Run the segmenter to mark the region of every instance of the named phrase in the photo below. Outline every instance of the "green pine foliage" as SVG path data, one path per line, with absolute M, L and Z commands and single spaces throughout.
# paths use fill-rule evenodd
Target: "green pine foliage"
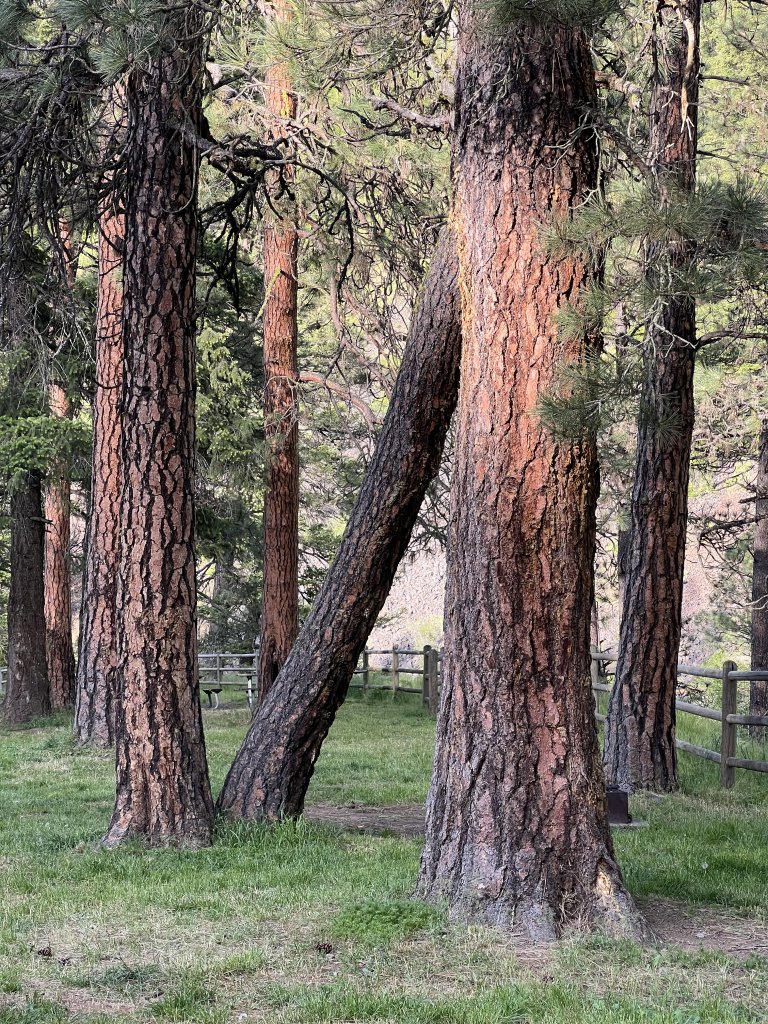
M 533 21 L 594 28 L 610 17 L 621 12 L 625 5 L 621 0 L 490 0 L 495 17 L 503 23 L 509 23 L 515 21 Z

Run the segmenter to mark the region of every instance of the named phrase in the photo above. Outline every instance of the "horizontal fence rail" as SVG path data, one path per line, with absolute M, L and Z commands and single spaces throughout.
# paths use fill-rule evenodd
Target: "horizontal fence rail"
M 720 670 L 686 664 L 678 664 L 678 676 L 721 681 L 720 708 L 708 707 L 680 699 L 676 701 L 677 712 L 720 723 L 720 750 L 714 750 L 680 739 L 675 740 L 678 749 L 720 765 L 720 784 L 726 789 L 734 786 L 736 769 L 768 773 L 768 761 L 736 756 L 738 729 L 742 727 L 768 727 L 768 717 L 738 713 L 738 683 L 768 679 L 768 670 L 739 671 L 734 661 L 726 660 Z M 350 687 L 370 691 L 383 691 L 421 695 L 423 703 L 434 715 L 437 711 L 442 678 L 442 651 L 427 645 L 420 649 L 393 648 L 365 649 L 354 672 Z M 258 649 L 251 652 L 199 652 L 199 682 L 211 708 L 219 708 L 219 694 L 229 689 L 246 693 L 249 706 L 253 707 L 256 697 L 259 653 Z M 616 662 L 616 652 L 592 650 L 592 690 L 598 695 L 612 692 L 613 686 L 608 680 L 615 673 L 608 667 Z M 7 679 L 7 666 L 0 666 L 0 696 L 4 695 Z M 420 685 L 403 685 L 404 676 L 410 680 L 420 679 Z M 390 664 L 373 665 L 372 659 L 386 658 Z M 599 712 L 596 700 L 596 719 L 603 723 L 606 716 Z M 388 677 L 386 682 L 372 681 L 372 677 Z
M 246 693 L 249 706 L 253 708 L 256 692 L 254 680 L 258 673 L 259 652 L 255 651 L 245 653 L 229 652 L 202 652 L 198 654 L 200 688 L 207 695 L 209 707 L 216 709 L 219 707 L 219 695 L 227 688 Z
M 732 788 L 735 783 L 735 772 L 737 768 L 753 771 L 768 773 L 768 761 L 736 757 L 738 726 L 759 727 L 768 727 L 768 717 L 738 713 L 738 682 L 768 679 L 768 669 L 739 671 L 734 661 L 726 660 L 720 670 L 679 663 L 677 670 L 678 678 L 682 676 L 721 681 L 720 708 L 705 707 L 682 700 L 676 700 L 676 711 L 719 722 L 721 726 L 720 750 L 716 751 L 676 738 L 676 748 L 698 757 L 720 765 L 720 783 L 723 788 Z M 599 681 L 612 674 L 606 667 L 616 660 L 616 652 L 601 652 L 592 650 L 592 688 L 597 692 L 612 692 L 613 686 Z M 605 721 L 605 716 L 597 713 L 598 721 Z
M 437 650 L 426 644 L 421 650 L 394 648 L 388 649 L 364 649 L 358 667 L 354 670 L 350 688 L 358 688 L 365 692 L 379 690 L 404 693 L 420 694 L 424 705 L 432 712 L 436 713 L 442 674 L 441 668 L 442 654 Z M 421 685 L 417 687 L 402 685 L 401 676 L 421 677 Z M 382 656 L 391 659 L 391 665 L 371 666 L 370 659 Z M 391 683 L 371 683 L 371 674 L 382 676 L 391 675 Z M 421 659 L 420 667 L 404 664 L 402 659 Z M 361 682 L 354 681 L 356 676 L 362 677 Z

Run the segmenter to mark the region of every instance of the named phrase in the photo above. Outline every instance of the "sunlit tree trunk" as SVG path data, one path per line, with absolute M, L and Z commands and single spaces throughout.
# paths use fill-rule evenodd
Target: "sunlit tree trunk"
M 125 354 L 122 412 L 121 540 L 118 567 L 117 616 L 118 644 L 116 724 L 117 773 L 115 811 L 104 843 L 110 847 L 132 837 L 155 843 L 209 843 L 213 816 L 200 708 L 196 632 L 196 589 L 194 536 L 195 383 L 195 274 L 197 235 L 197 153 L 190 135 L 200 129 L 202 91 L 201 24 L 194 10 L 178 25 L 177 45 L 151 58 L 146 69 L 134 72 L 127 88 L 131 127 L 128 138 L 126 168 L 123 344 Z
M 217 803 L 232 818 L 276 820 L 301 813 L 309 783 L 324 740 L 347 691 L 357 661 L 390 590 L 428 486 L 436 474 L 457 396 L 460 338 L 455 246 L 447 230 L 442 236 L 415 313 L 398 378 L 377 444 L 357 501 L 334 562 L 287 661 L 258 710 L 230 770 Z
M 70 483 L 67 466 L 52 466 L 45 489 L 44 506 L 46 525 L 44 564 L 44 595 L 46 630 L 46 653 L 52 705 L 54 709 L 68 708 L 73 704 L 75 693 L 75 663 L 72 638 L 71 573 L 70 542 Z M 76 272 L 76 258 L 73 252 L 71 224 L 63 219 L 59 225 L 67 288 L 71 291 L 75 284 Z M 71 405 L 64 381 L 54 378 L 49 385 L 49 407 L 51 416 L 61 419 L 70 419 Z
M 490 22 L 474 2 L 460 3 L 452 220 L 458 236 L 463 345 L 448 553 L 443 686 L 418 895 L 447 904 L 453 918 L 524 927 L 534 938 L 552 938 L 568 920 L 616 932 L 632 931 L 638 919 L 613 855 L 590 685 L 590 636 L 598 481 L 595 446 L 591 440 L 559 442 L 542 426 L 537 408 L 562 362 L 579 363 L 592 343 L 584 337 L 559 337 L 556 312 L 590 281 L 590 268 L 571 258 L 549 255 L 543 228 L 582 203 L 597 186 L 597 151 L 593 132 L 584 125 L 584 111 L 595 105 L 595 82 L 588 41 L 582 30 L 521 19 L 504 28 Z
M 83 586 L 75 720 L 75 736 L 79 742 L 109 746 L 114 742 L 117 641 L 116 605 L 119 535 L 121 418 L 123 286 L 122 282 L 123 216 L 110 203 L 100 218 L 98 255 L 99 277 L 96 324 L 95 365 L 96 385 L 93 402 L 93 442 L 91 499 L 85 539 L 85 565 Z
M 267 449 L 266 484 L 264 502 L 264 559 L 259 674 L 259 697 L 263 699 L 288 656 L 298 631 L 298 545 L 299 479 L 297 370 L 298 231 L 291 216 L 289 192 L 293 185 L 293 170 L 286 166 L 280 174 L 272 171 L 267 182 L 274 209 L 268 211 L 264 232 L 264 276 L 266 292 L 263 326 L 264 379 L 265 383 L 264 414 Z M 287 65 L 276 61 L 268 67 L 265 78 L 265 107 L 275 122 L 273 135 L 283 135 L 282 123 L 296 116 L 297 106 Z M 274 0 L 271 17 L 280 26 L 290 18 L 287 0 Z
M 66 476 L 57 474 L 46 485 L 44 506 L 46 524 L 44 562 L 45 566 L 44 595 L 46 630 L 46 652 L 52 704 L 54 709 L 63 709 L 72 706 L 75 692 L 75 665 L 72 636 L 70 537 L 70 482 Z M 64 385 L 54 381 L 49 387 L 49 399 L 51 414 L 62 419 L 70 418 L 71 408 Z
M 768 669 L 768 419 L 764 419 L 761 427 L 756 482 L 755 517 L 756 521 L 753 545 L 751 669 Z M 768 716 L 768 680 L 754 680 L 750 686 L 750 715 Z M 760 738 L 766 735 L 764 727 L 751 727 L 752 734 Z
M 630 791 L 642 789 L 664 792 L 678 788 L 675 741 L 677 665 L 682 623 L 682 596 L 687 526 L 689 469 L 694 419 L 693 383 L 696 349 L 696 302 L 688 295 L 672 294 L 659 301 L 647 330 L 644 346 L 644 376 L 640 402 L 629 543 L 616 677 L 607 719 L 605 763 L 608 781 Z M 662 202 L 678 202 L 695 188 L 699 81 L 700 0 L 682 0 L 672 5 L 660 1 L 656 9 L 652 46 L 655 65 L 651 99 L 651 160 Z M 651 245 L 648 252 L 649 282 L 653 288 L 663 286 L 656 264 L 680 269 L 690 258 L 689 246 L 681 239 L 663 253 Z

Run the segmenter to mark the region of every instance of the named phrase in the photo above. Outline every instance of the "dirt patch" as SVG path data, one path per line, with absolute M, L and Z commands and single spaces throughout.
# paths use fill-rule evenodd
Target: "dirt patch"
M 753 954 L 768 957 L 768 922 L 758 918 L 735 915 L 722 907 L 698 907 L 659 898 L 641 900 L 641 909 L 653 933 L 662 945 L 675 945 L 687 951 L 709 950 L 723 952 L 740 959 Z M 369 806 L 353 803 L 343 805 L 319 804 L 306 808 L 305 817 L 312 822 L 370 834 L 419 837 L 424 835 L 425 810 L 422 805 Z
M 425 824 L 425 808 L 421 805 L 368 806 L 352 802 L 344 805 L 318 804 L 305 808 L 304 815 L 309 822 L 379 835 L 394 835 L 408 837 L 424 836 Z
M 737 958 L 742 958 L 752 954 L 768 957 L 768 923 L 758 918 L 735 915 L 726 909 L 712 906 L 698 907 L 657 898 L 640 901 L 640 907 L 651 929 L 665 945 L 675 945 L 687 951 L 710 950 L 724 952 Z

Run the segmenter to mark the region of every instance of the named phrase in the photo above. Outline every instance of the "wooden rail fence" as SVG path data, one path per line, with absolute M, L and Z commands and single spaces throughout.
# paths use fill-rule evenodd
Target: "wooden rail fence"
M 354 672 L 350 688 L 361 688 L 364 692 L 378 690 L 417 694 L 421 694 L 424 705 L 436 714 L 441 680 L 442 653 L 427 644 L 420 650 L 394 648 L 390 649 L 365 649 L 358 665 Z M 391 666 L 371 667 L 370 657 L 385 656 L 391 659 Z M 417 687 L 402 685 L 402 676 L 421 677 L 421 685 Z M 371 683 L 371 676 L 374 672 L 377 675 L 391 675 L 391 683 Z M 403 659 L 409 660 L 420 659 L 420 667 L 405 664 Z M 354 681 L 357 676 L 363 677 L 361 682 Z
M 720 670 L 685 664 L 678 664 L 678 676 L 721 681 L 720 708 L 705 707 L 682 700 L 676 700 L 676 708 L 678 712 L 720 722 L 720 751 L 710 749 L 676 738 L 676 747 L 695 756 L 717 763 L 720 767 L 720 783 L 723 788 L 733 788 L 736 769 L 740 769 L 768 773 L 768 761 L 736 757 L 738 730 L 739 726 L 759 726 L 768 727 L 768 716 L 758 716 L 738 713 L 738 682 L 768 679 L 768 670 L 739 671 L 734 661 L 726 660 Z M 592 689 L 597 693 L 612 693 L 613 685 L 602 681 L 614 673 L 607 671 L 607 666 L 615 661 L 616 653 L 592 651 Z M 596 712 L 597 721 L 605 722 L 605 716 Z
M 768 761 L 737 757 L 738 727 L 768 727 L 768 716 L 740 714 L 738 710 L 738 683 L 754 680 L 768 680 L 768 670 L 739 671 L 734 661 L 726 660 L 720 670 L 685 664 L 678 665 L 678 676 L 720 681 L 720 708 L 707 707 L 682 700 L 676 700 L 676 711 L 720 723 L 720 750 L 709 749 L 681 739 L 676 740 L 677 749 L 719 764 L 721 787 L 730 788 L 734 785 L 736 769 L 768 773 Z M 426 644 L 422 649 L 365 649 L 354 672 L 351 687 L 369 691 L 380 690 L 421 695 L 424 706 L 436 714 L 442 677 L 442 652 Z M 199 654 L 200 685 L 212 708 L 219 708 L 219 694 L 228 688 L 245 691 L 250 707 L 254 703 L 259 654 L 258 650 L 246 653 L 220 652 Z M 607 681 L 613 673 L 608 666 L 615 662 L 615 652 L 592 651 L 592 689 L 597 694 L 612 692 L 613 685 Z M 371 658 L 383 657 L 390 659 L 390 664 L 378 667 L 371 665 Z M 4 693 L 7 668 L 0 666 L 0 696 Z M 403 685 L 403 677 L 420 678 L 420 686 Z M 390 676 L 391 680 L 383 683 L 372 681 L 372 677 Z M 597 721 L 604 722 L 606 717 L 598 711 L 596 702 Z

